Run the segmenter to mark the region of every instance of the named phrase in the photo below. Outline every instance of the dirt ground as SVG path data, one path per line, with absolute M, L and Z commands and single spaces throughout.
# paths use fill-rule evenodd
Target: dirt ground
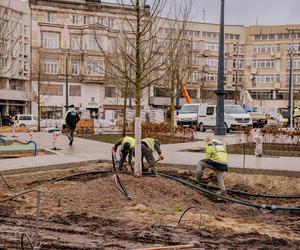
M 46 196 L 42 196 L 40 225 L 40 240 L 43 244 L 41 249 L 137 249 L 152 247 L 188 244 L 194 243 L 194 249 L 299 249 L 300 243 L 300 228 L 299 215 L 288 212 L 267 212 L 231 203 L 220 203 L 200 193 L 172 180 L 159 177 L 142 177 L 138 178 L 125 174 L 119 174 L 122 183 L 126 188 L 132 200 L 128 200 L 116 187 L 111 174 L 88 175 L 56 182 L 45 182 L 51 179 L 82 171 L 110 169 L 110 164 L 99 163 L 70 170 L 32 173 L 4 176 L 13 189 L 9 191 L 1 182 L 0 187 L 0 201 L 24 190 L 33 189 L 40 189 Z M 26 232 L 33 238 L 34 234 L 35 194 L 31 193 L 0 204 L 0 249 L 20 249 L 21 233 Z M 294 178 L 256 175 L 227 174 L 225 181 L 228 187 L 238 189 L 274 194 L 291 194 L 300 193 L 299 179 Z M 277 200 L 252 198 L 249 200 L 262 204 L 275 204 L 285 206 L 299 206 L 300 200 Z M 190 207 L 196 207 L 185 214 L 179 226 L 178 221 L 183 212 Z M 187 173 L 180 172 L 172 173 L 187 178 Z M 239 197 L 239 199 L 249 199 L 249 197 Z

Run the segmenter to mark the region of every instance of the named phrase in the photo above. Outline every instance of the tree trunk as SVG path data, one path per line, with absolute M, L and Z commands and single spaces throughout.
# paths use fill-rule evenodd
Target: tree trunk
M 123 111 L 123 117 L 122 132 L 123 137 L 127 136 L 126 135 L 126 111 L 127 107 L 128 91 L 128 82 L 125 87 L 124 96 Z
M 38 83 L 37 90 L 37 98 L 38 114 L 38 127 L 37 129 L 39 133 L 41 130 L 41 123 L 40 125 L 41 121 L 41 97 L 40 99 L 41 95 L 40 90 L 41 86 L 40 81 L 40 74 L 38 74 L 38 78 L 37 85 Z
M 140 32 L 141 26 L 141 16 L 140 10 L 141 12 L 140 0 L 135 0 L 136 6 L 135 5 L 136 12 L 136 49 L 136 53 L 135 57 L 136 61 L 136 70 L 135 89 L 136 87 L 135 96 L 136 111 L 135 126 L 135 139 L 136 143 L 135 148 L 135 158 L 134 175 L 137 176 L 141 176 L 142 174 L 141 159 L 141 123 L 140 116 L 141 112 L 140 108 L 141 96 L 141 57 L 140 53 L 141 41 L 141 30 Z
M 173 138 L 175 137 L 175 133 L 174 118 L 175 101 L 175 79 L 172 79 L 171 88 L 170 105 L 170 137 Z

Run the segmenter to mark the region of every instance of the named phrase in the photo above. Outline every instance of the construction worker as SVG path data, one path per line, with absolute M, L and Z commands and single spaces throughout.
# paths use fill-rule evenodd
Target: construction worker
M 294 126 L 296 129 L 300 129 L 300 109 L 297 107 L 295 107 L 293 113 Z
M 131 166 L 132 164 L 132 158 L 135 148 L 135 140 L 134 138 L 129 136 L 125 136 L 125 137 L 118 140 L 112 149 L 112 154 L 115 155 L 119 146 L 121 146 L 121 158 L 119 164 L 119 170 L 121 171 L 123 166 L 126 161 L 127 154 L 128 156 L 128 165 Z
M 142 171 L 147 171 L 152 168 L 154 168 L 155 160 L 153 154 L 155 151 L 157 152 L 159 156 L 158 160 L 162 160 L 164 159 L 164 155 L 163 157 L 160 147 L 160 143 L 158 140 L 151 138 L 146 138 L 141 140 L 142 159 Z M 146 168 L 144 165 L 144 161 L 143 163 L 144 157 L 148 163 L 148 165 Z
M 68 110 L 67 111 L 65 115 L 65 120 L 67 127 L 70 131 L 70 132 L 67 136 L 69 140 L 69 145 L 71 146 L 73 143 L 74 137 L 74 133 L 76 128 L 76 124 L 80 121 L 80 116 L 78 112 L 75 109 L 74 105 L 70 105 Z
M 227 158 L 227 153 L 226 148 L 224 144 L 218 140 L 214 139 L 212 135 L 208 135 L 205 140 L 206 141 L 205 152 L 205 159 L 199 161 L 198 164 L 196 171 L 196 179 L 197 183 L 202 181 L 203 171 L 204 168 L 208 168 L 213 169 L 215 173 L 217 178 L 219 187 L 221 190 L 221 194 L 226 195 L 226 191 L 223 178 L 226 171 L 228 171 Z

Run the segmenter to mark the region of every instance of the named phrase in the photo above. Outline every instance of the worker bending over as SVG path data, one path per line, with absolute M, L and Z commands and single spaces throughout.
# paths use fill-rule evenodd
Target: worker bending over
M 121 171 L 123 166 L 126 161 L 126 157 L 128 156 L 128 165 L 132 167 L 132 158 L 135 148 L 135 140 L 134 138 L 129 136 L 126 136 L 117 141 L 112 150 L 112 154 L 114 155 L 117 151 L 118 147 L 121 146 L 121 158 L 119 164 L 119 170 Z
M 65 121 L 68 129 L 70 130 L 67 136 L 69 140 L 69 145 L 71 146 L 73 143 L 74 137 L 74 133 L 76 128 L 76 124 L 80 121 L 80 117 L 79 113 L 75 110 L 74 105 L 70 105 L 68 110 L 67 111 L 65 115 Z
M 151 138 L 146 138 L 141 140 L 142 159 L 142 170 L 143 172 L 147 171 L 152 168 L 152 169 L 154 168 L 155 160 L 153 154 L 155 151 L 157 152 L 159 156 L 158 160 L 162 160 L 164 159 L 164 155 L 163 157 L 160 147 L 160 143 L 158 140 Z M 148 165 L 146 168 L 144 165 L 144 161 L 143 163 L 144 157 L 148 163 Z
M 208 135 L 206 138 L 205 155 L 205 159 L 199 161 L 198 164 L 196 171 L 196 180 L 197 182 L 201 182 L 203 174 L 203 169 L 205 168 L 209 168 L 213 170 L 216 174 L 216 175 L 218 182 L 219 187 L 221 190 L 221 194 L 226 195 L 226 191 L 224 183 L 224 174 L 227 170 L 228 172 L 227 157 L 227 153 L 225 145 L 221 142 L 219 140 L 213 139 L 212 135 Z
M 294 126 L 296 129 L 300 129 L 300 109 L 297 107 L 295 107 L 293 113 Z

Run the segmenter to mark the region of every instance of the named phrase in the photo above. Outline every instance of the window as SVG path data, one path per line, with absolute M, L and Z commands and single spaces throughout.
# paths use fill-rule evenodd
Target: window
M 273 68 L 274 66 L 274 60 L 270 59 L 264 59 L 260 60 L 253 60 L 252 67 L 255 68 Z
M 195 56 L 192 56 L 192 65 L 199 65 L 200 63 L 199 57 Z
M 195 89 L 189 89 L 186 91 L 188 91 L 190 98 L 195 99 L 197 98 L 197 90 Z
M 70 85 L 69 90 L 69 95 L 72 96 L 81 96 L 81 86 L 75 85 Z
M 274 75 L 270 75 L 272 74 L 268 75 L 256 75 L 255 78 L 255 82 L 258 83 L 273 83 L 274 81 Z
M 253 47 L 252 52 L 254 53 L 252 54 L 267 53 L 271 53 L 275 51 L 275 50 L 274 46 L 270 45 L 261 45 L 259 46 Z
M 293 69 L 300 69 L 300 58 L 294 58 L 293 61 Z M 287 60 L 287 69 L 290 69 L 290 60 Z
M 78 75 L 80 73 L 79 70 L 79 61 L 77 60 L 72 60 L 71 63 L 71 74 L 74 75 Z
M 205 81 L 217 81 L 218 77 L 217 73 L 206 73 L 204 76 Z
M 293 82 L 293 84 L 297 84 L 297 86 L 300 82 L 300 74 L 293 74 L 292 84 Z M 287 84 L 289 81 L 290 75 L 288 73 L 286 78 Z
M 92 61 L 88 61 L 87 66 L 87 74 L 89 75 L 100 76 L 104 75 L 104 62 L 99 60 L 90 60 Z
M 90 24 L 90 17 L 88 16 L 84 16 L 84 24 L 86 25 Z
M 43 33 L 43 47 L 46 48 L 58 48 L 58 34 L 56 33 Z
M 44 119 L 60 119 L 64 116 L 62 116 L 63 112 L 63 108 L 62 107 L 48 106 L 41 106 L 41 118 Z
M 25 90 L 25 86 L 24 83 L 20 82 L 16 80 L 10 80 L 9 83 L 9 89 L 12 90 L 17 90 L 21 91 Z
M 109 18 L 108 21 L 108 26 L 109 28 L 113 28 L 114 26 L 114 20 Z
M 206 115 L 213 115 L 214 113 L 214 107 L 207 107 Z
M 55 16 L 53 12 L 47 12 L 47 22 L 53 23 L 54 21 L 55 23 Z
M 185 30 L 184 33 L 185 36 L 196 37 L 200 37 L 200 31 L 190 30 Z
M 43 67 L 44 73 L 49 74 L 58 74 L 58 60 L 56 59 L 45 59 L 43 63 Z
M 105 98 L 116 98 L 116 87 L 105 87 Z
M 53 84 L 41 84 L 41 94 L 44 95 L 49 95 L 62 96 L 63 94 L 63 85 Z
M 26 121 L 24 120 L 28 121 L 32 120 L 32 117 L 30 116 L 25 116 L 23 115 L 19 117 L 18 120 L 19 120 Z
M 205 62 L 207 66 L 212 67 L 218 67 L 218 59 L 216 58 L 207 58 Z
M 72 23 L 74 24 L 78 24 L 79 22 L 79 16 L 77 15 L 72 15 Z
M 296 53 L 300 52 L 300 43 L 295 43 L 293 46 Z M 289 44 L 288 48 L 288 52 L 289 51 L 291 47 Z
M 202 37 L 207 38 L 218 38 L 219 37 L 219 33 L 217 32 L 209 32 L 203 31 L 202 33 Z
M 198 79 L 198 73 L 196 72 L 192 72 L 191 77 L 192 82 L 193 81 L 197 81 Z
M 99 34 L 95 36 L 94 35 L 90 35 L 86 37 L 86 46 L 88 50 L 99 50 L 101 45 L 103 44 L 103 39 L 102 35 L 99 35 Z
M 251 97 L 255 100 L 271 100 L 273 99 L 273 95 L 272 91 L 268 91 L 254 92 L 252 90 L 251 95 Z
M 8 59 L 5 57 L 1 57 L 0 60 L 0 68 L 3 68 L 1 69 L 6 68 L 8 67 Z
M 275 34 L 263 34 L 259 35 L 255 35 L 255 40 L 274 40 L 275 38 Z
M 216 43 L 206 43 L 205 46 L 205 50 L 213 51 L 218 52 L 219 48 L 219 45 Z
M 74 50 L 80 50 L 81 48 L 81 42 L 80 35 L 71 35 L 71 49 Z

